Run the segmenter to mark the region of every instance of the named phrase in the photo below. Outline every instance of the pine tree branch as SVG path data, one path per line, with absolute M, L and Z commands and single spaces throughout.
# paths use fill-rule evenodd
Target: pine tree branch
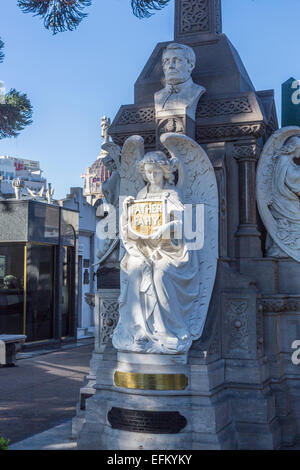
M 24 13 L 30 13 L 34 16 L 39 16 L 43 18 L 45 28 L 51 30 L 53 34 L 69 30 L 69 31 L 73 31 L 87 15 L 84 11 L 85 8 L 91 5 L 91 0 L 18 0 L 18 5 Z
M 2 40 L 1 39 L 0 37 L 0 63 L 2 63 L 4 59 L 4 55 L 5 56 L 3 52 L 4 44 Z
M 134 15 L 138 17 L 139 18 L 147 18 L 153 15 L 153 10 L 160 10 L 164 8 L 170 1 L 171 0 L 131 0 L 131 5 Z
M 90 6 L 93 0 L 18 0 L 18 5 L 24 13 L 30 13 L 34 16 L 39 16 L 43 18 L 45 28 L 51 30 L 53 34 L 69 30 L 69 31 L 73 31 L 87 15 L 84 11 L 85 8 Z M 146 18 L 152 16 L 154 10 L 160 10 L 166 6 L 171 0 L 131 0 L 131 6 L 134 15 L 139 18 Z
M 0 139 L 8 137 L 16 137 L 24 128 L 32 123 L 32 107 L 30 102 L 26 94 L 22 94 L 18 92 L 13 88 L 9 93 L 5 95 L 5 102 L 2 104 L 0 104 Z

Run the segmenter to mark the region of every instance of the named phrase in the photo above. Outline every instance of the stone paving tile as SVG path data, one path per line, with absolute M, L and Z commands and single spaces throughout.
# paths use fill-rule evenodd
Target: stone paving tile
M 11 446 L 10 445 L 10 450 L 76 450 L 77 446 L 76 442 L 70 438 L 71 434 L 71 420 L 65 423 L 33 436 Z
M 82 385 L 84 376 L 89 372 L 89 364 L 93 349 L 93 344 L 70 348 L 30 358 L 17 360 L 19 367 L 13 368 L 0 368 L 0 436 L 10 439 L 12 444 L 49 429 L 73 417 L 76 413 L 76 406 L 79 396 L 79 390 Z

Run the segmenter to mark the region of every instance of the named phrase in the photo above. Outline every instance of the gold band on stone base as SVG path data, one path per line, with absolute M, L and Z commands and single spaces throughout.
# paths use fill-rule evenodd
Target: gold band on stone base
M 146 374 L 126 372 L 116 371 L 114 375 L 114 381 L 116 386 L 130 389 L 153 390 L 183 390 L 187 387 L 188 383 L 188 379 L 186 375 L 182 374 Z

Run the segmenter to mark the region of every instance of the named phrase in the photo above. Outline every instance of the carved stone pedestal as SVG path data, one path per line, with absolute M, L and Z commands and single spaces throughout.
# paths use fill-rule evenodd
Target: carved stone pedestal
M 95 348 L 90 363 L 90 369 L 89 374 L 85 377 L 83 386 L 80 391 L 79 401 L 77 405 L 76 415 L 72 420 L 72 437 L 76 438 L 82 427 L 85 421 L 86 404 L 86 400 L 93 396 L 95 392 L 96 376 L 99 368 L 101 371 L 101 366 L 103 358 L 103 352 L 110 338 L 118 320 L 118 305 L 119 289 L 99 289 L 95 295 Z
M 230 405 L 222 386 L 224 379 L 224 369 L 222 361 L 213 362 L 194 365 L 181 363 L 182 359 L 171 356 L 131 354 L 126 358 L 126 354 L 118 359 L 116 350 L 111 347 L 104 355 L 101 370 L 98 371 L 95 395 L 86 402 L 86 421 L 78 437 L 78 449 L 152 450 L 219 449 L 234 449 L 236 445 L 230 412 Z

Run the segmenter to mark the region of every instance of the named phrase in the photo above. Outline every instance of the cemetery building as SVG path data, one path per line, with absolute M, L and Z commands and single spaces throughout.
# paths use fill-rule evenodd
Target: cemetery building
M 77 288 L 78 212 L 74 210 L 32 200 L 5 200 L 0 203 L 0 334 L 23 334 L 27 335 L 26 344 L 59 344 L 63 341 L 70 340 L 75 340 L 77 332 L 77 300 L 76 296 Z
M 22 182 L 22 187 L 20 191 L 20 195 L 28 196 L 27 188 L 38 193 L 43 187 L 46 188 L 47 184 L 47 180 L 42 175 L 43 172 L 40 167 L 40 163 L 38 161 L 25 159 L 21 159 L 9 156 L 0 156 L 0 174 L 1 180 L 0 193 L 6 198 L 15 198 L 15 193 L 13 185 L 13 179 L 19 178 Z
M 80 176 L 84 179 L 84 190 L 83 194 L 86 198 L 89 203 L 93 205 L 97 201 L 103 198 L 103 194 L 102 185 L 109 177 L 110 173 L 103 163 L 103 154 L 100 154 L 96 160 L 91 166 L 86 168 L 86 173 Z
M 71 209 L 77 211 L 79 215 L 78 242 L 78 309 L 77 338 L 87 337 L 94 334 L 94 309 L 89 299 L 94 295 L 96 287 L 95 269 L 94 265 L 97 261 L 95 254 L 97 250 L 98 241 L 96 235 L 96 229 L 97 219 L 96 215 L 97 209 L 97 205 L 91 205 L 87 200 L 83 193 L 83 189 L 79 187 L 69 189 L 71 193 L 67 195 L 66 198 L 59 201 L 59 205 L 65 209 Z

